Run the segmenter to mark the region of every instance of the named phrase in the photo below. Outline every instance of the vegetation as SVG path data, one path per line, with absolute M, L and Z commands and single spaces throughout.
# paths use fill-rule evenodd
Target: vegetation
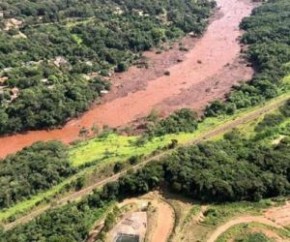
M 171 190 L 192 198 L 204 201 L 217 202 L 248 200 L 258 201 L 263 198 L 290 194 L 290 165 L 287 158 L 290 154 L 290 138 L 286 138 L 277 145 L 267 145 L 254 139 L 247 139 L 237 132 L 233 131 L 220 140 L 208 142 L 194 146 L 179 148 L 176 152 L 157 162 L 153 162 L 134 173 L 129 173 L 115 182 L 105 185 L 101 191 L 96 191 L 90 196 L 78 203 L 69 204 L 62 208 L 50 211 L 42 215 L 34 221 L 4 233 L 1 237 L 4 241 L 32 241 L 38 238 L 52 239 L 53 234 L 58 234 L 70 238 L 70 241 L 79 241 L 85 239 L 93 222 L 85 222 L 90 214 L 112 201 L 145 193 L 160 186 L 166 185 Z M 206 220 L 215 221 L 211 218 L 216 217 L 217 209 L 209 209 L 205 214 Z M 57 232 L 52 233 L 57 227 Z M 54 221 L 52 226 L 50 221 Z
M 37 143 L 13 155 L 9 156 L 0 162 L 0 184 L 1 188 L 0 195 L 0 209 L 9 207 L 20 201 L 24 200 L 38 193 L 38 192 L 46 190 L 56 185 L 75 172 L 75 170 L 70 165 L 67 152 L 65 146 L 58 142 L 51 142 L 47 143 Z
M 77 204 L 73 203 L 57 209 L 51 210 L 25 226 L 16 228 L 15 230 L 7 232 L 2 232 L 0 239 L 1 242 L 8 241 L 14 242 L 27 241 L 49 241 L 53 242 L 64 241 L 84 241 L 96 220 L 100 219 L 105 213 L 111 205 L 104 200 L 102 201 L 90 197 L 90 204 L 84 201 L 84 202 Z
M 147 123 L 145 134 L 149 136 L 150 137 L 163 136 L 167 134 L 171 134 L 183 132 L 189 133 L 194 132 L 198 128 L 197 115 L 197 114 L 192 111 L 192 110 L 184 108 L 174 112 L 174 113 L 170 115 L 166 118 L 159 120 L 155 120 L 154 117 L 150 116 L 148 117 L 148 121 L 152 121 Z
M 275 235 L 280 239 L 283 241 L 288 241 L 290 236 L 289 231 L 282 229 L 277 228 L 259 223 L 249 223 L 247 224 L 242 224 L 236 225 L 231 228 L 221 235 L 217 240 L 217 242 L 225 242 L 231 240 L 237 242 L 271 242 L 276 241 L 276 238 L 272 236 L 266 236 L 270 232 Z
M 240 242 L 269 242 L 274 241 L 270 239 L 262 233 L 252 233 L 247 235 L 246 235 L 241 238 L 236 239 L 237 242 L 239 241 Z
M 0 134 L 17 132 L 29 129 L 38 129 L 54 127 L 62 124 L 70 118 L 78 115 L 87 109 L 92 102 L 100 96 L 101 91 L 108 89 L 110 85 L 102 80 L 101 75 L 108 75 L 113 71 L 124 71 L 141 56 L 141 52 L 168 41 L 173 40 L 190 31 L 201 35 L 207 24 L 207 20 L 215 4 L 211 1 L 197 0 L 183 1 L 173 0 L 169 2 L 164 0 L 158 2 L 145 0 L 140 1 L 126 0 L 121 2 L 116 0 L 102 1 L 103 0 L 85 1 L 48 0 L 19 2 L 15 0 L 3 0 L 0 4 L 1 13 L 0 22 L 0 82 Z
M 228 95 L 225 103 L 218 101 L 214 102 L 206 108 L 205 116 L 217 116 L 220 114 L 232 114 L 238 109 L 253 106 L 262 103 L 266 100 L 277 96 L 283 84 L 281 80 L 290 73 L 289 62 L 290 64 L 290 37 L 288 33 L 290 32 L 290 18 L 289 14 L 290 8 L 290 2 L 286 0 L 280 0 L 278 1 L 269 1 L 254 10 L 252 16 L 244 19 L 241 24 L 241 28 L 246 31 L 242 39 L 242 43 L 249 45 L 247 52 L 247 58 L 253 65 L 256 71 L 254 78 L 250 83 L 244 83 L 238 86 L 235 86 L 233 91 Z

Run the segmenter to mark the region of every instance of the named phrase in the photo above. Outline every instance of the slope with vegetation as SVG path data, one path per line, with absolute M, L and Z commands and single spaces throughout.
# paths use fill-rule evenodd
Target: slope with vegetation
M 124 71 L 140 57 L 142 52 L 182 36 L 186 33 L 193 32 L 198 35 L 203 32 L 207 24 L 207 20 L 215 4 L 211 1 L 200 0 L 196 1 L 135 1 L 129 0 L 121 1 L 69 1 L 61 0 L 39 1 L 11 1 L 5 0 L 0 2 L 0 26 L 2 26 L 0 33 L 0 134 L 11 133 L 31 129 L 37 129 L 55 127 L 62 124 L 70 118 L 78 115 L 89 108 L 90 104 L 99 96 L 101 92 L 109 88 L 109 84 L 103 80 L 102 75 L 108 75 L 113 71 Z
M 5 159 L 0 161 L 0 184 L 1 188 L 0 195 L 0 209 L 10 207 L 21 201 L 22 201 L 40 192 L 48 189 L 56 185 L 76 172 L 75 168 L 71 167 L 68 157 L 68 153 L 65 146 L 58 142 L 51 142 L 47 143 L 37 143 L 21 151 L 14 155 L 9 156 Z

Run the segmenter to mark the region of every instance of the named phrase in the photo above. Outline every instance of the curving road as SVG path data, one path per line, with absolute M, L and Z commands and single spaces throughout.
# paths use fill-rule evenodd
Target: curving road
M 283 228 L 270 220 L 261 216 L 242 216 L 244 217 L 239 217 L 228 222 L 218 227 L 214 232 L 206 241 L 207 242 L 215 242 L 219 237 L 220 236 L 227 231 L 227 230 L 236 225 L 246 223 L 246 224 L 255 222 L 271 226 L 277 228 Z

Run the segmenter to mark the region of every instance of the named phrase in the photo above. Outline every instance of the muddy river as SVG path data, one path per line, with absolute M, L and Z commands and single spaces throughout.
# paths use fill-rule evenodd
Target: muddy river
M 122 126 L 150 113 L 154 109 L 166 114 L 176 108 L 189 107 L 199 111 L 203 109 L 207 103 L 217 98 L 222 98 L 230 90 L 232 85 L 242 80 L 249 80 L 253 73 L 252 69 L 246 66 L 243 60 L 239 58 L 241 49 L 239 38 L 242 34 L 239 30 L 239 24 L 245 16 L 249 16 L 254 6 L 249 0 L 217 0 L 218 9 L 203 37 L 198 40 L 191 38 L 185 38 L 185 43 L 189 48 L 189 52 L 179 53 L 178 48 L 159 54 L 147 53 L 152 59 L 152 65 L 147 69 L 130 68 L 128 72 L 113 76 L 113 91 L 103 99 L 102 104 L 94 106 L 80 118 L 71 120 L 63 128 L 47 131 L 34 131 L 0 138 L 0 157 L 4 157 L 8 154 L 15 152 L 37 141 L 59 140 L 68 143 L 78 139 L 80 128 L 85 127 L 90 128 L 95 124 L 99 126 L 107 125 L 111 127 Z M 165 70 L 169 71 L 171 75 L 163 75 Z M 182 61 L 171 61 L 182 57 Z

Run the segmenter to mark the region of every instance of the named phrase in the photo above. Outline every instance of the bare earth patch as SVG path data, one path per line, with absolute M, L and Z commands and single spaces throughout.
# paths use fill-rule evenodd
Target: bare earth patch
M 269 219 L 282 226 L 289 226 L 290 224 L 290 202 L 288 201 L 284 206 L 280 207 L 275 207 L 270 209 L 265 212 L 264 216 Z

